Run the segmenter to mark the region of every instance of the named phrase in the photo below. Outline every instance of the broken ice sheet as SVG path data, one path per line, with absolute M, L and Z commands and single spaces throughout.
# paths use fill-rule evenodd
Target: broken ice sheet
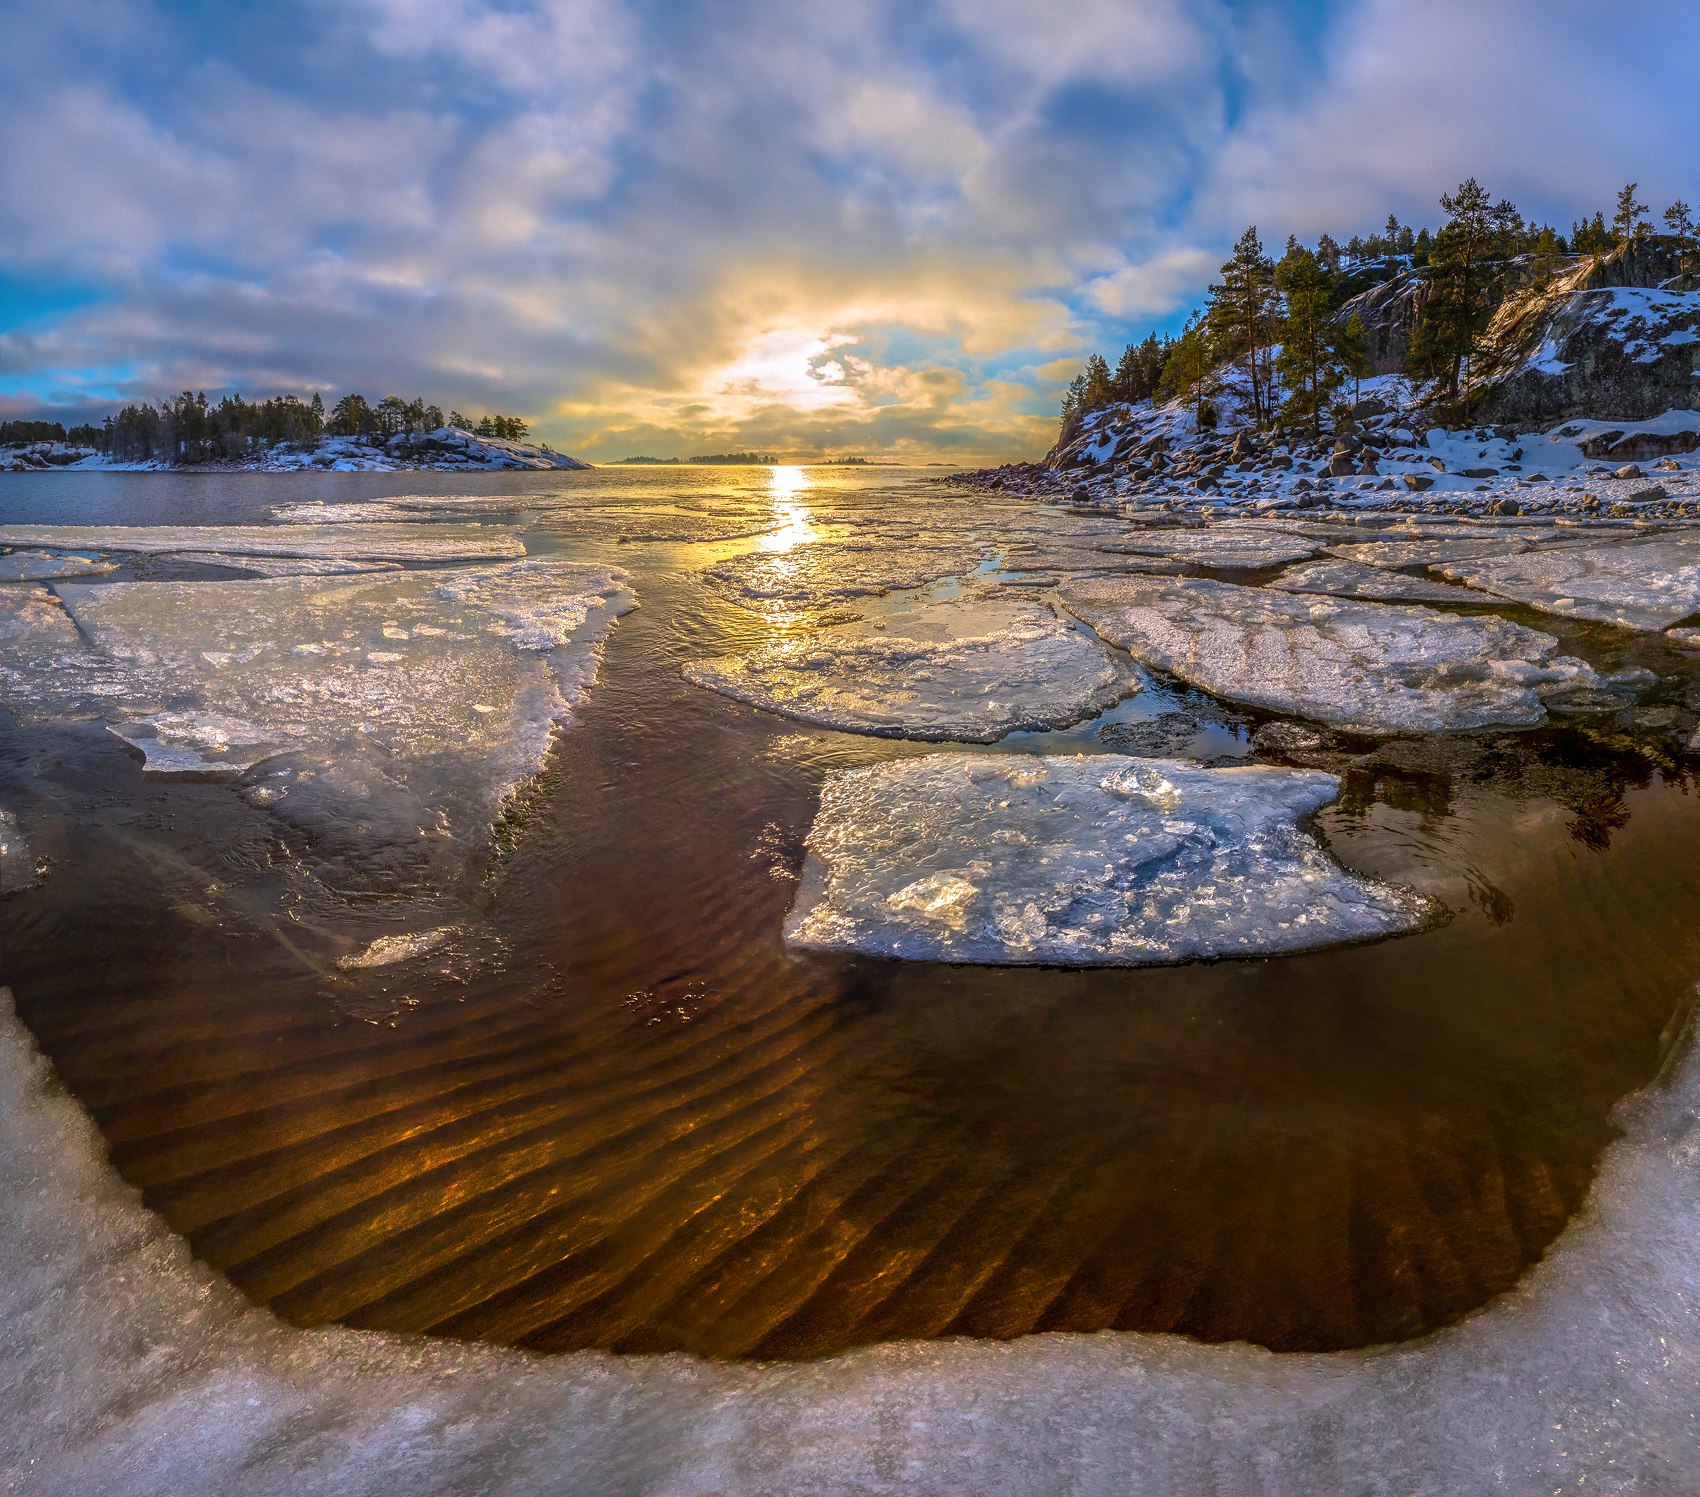
M 1493 600 L 1466 588 L 1348 560 L 1318 560 L 1289 569 L 1267 585 L 1277 590 L 1383 601 L 1428 602 L 1487 605 Z
M 1217 568 L 1250 570 L 1306 559 L 1324 550 L 1322 541 L 1291 532 L 1250 525 L 1221 525 L 1203 529 L 1129 531 L 1125 536 L 1095 542 L 1099 549 L 1138 555 L 1146 555 Z
M 1659 631 L 1700 610 L 1700 535 L 1691 534 L 1535 551 L 1500 559 L 1454 561 L 1440 568 L 1448 577 L 1557 615 L 1609 623 L 1644 631 Z
M 191 710 L 159 713 L 109 724 L 108 730 L 143 755 L 144 773 L 152 777 L 180 779 L 234 779 L 253 766 L 284 751 L 305 734 L 298 730 L 265 728 L 222 713 Z
M 324 576 L 399 570 L 399 564 L 393 561 L 300 557 L 264 557 L 215 552 L 166 553 L 167 559 L 175 562 L 213 566 L 263 577 Z
M 1019 729 L 1059 727 L 1088 718 L 1138 689 L 1132 675 L 1092 638 L 1039 603 L 978 601 L 919 605 L 766 646 L 749 655 L 725 657 L 685 666 L 686 679 L 757 707 L 830 728 L 889 737 L 991 743 Z
M 70 696 L 84 680 L 102 683 L 104 695 L 83 704 L 147 757 L 149 771 L 198 777 L 241 777 L 241 794 L 288 829 L 294 894 L 340 945 L 372 939 L 342 928 L 374 912 L 393 928 L 402 905 L 409 923 L 444 924 L 440 901 L 468 898 L 488 855 L 490 826 L 518 786 L 542 766 L 555 724 L 565 723 L 592 680 L 607 624 L 633 604 L 622 571 L 563 562 L 534 560 L 464 569 L 246 581 L 61 584 L 58 590 L 76 623 L 45 596 L 27 633 L 59 691 Z M 35 716 L 57 716 L 66 703 L 25 688 L 5 705 Z
M 797 946 L 902 958 L 998 964 L 1137 965 L 1290 952 L 1416 930 L 1435 913 L 1425 896 L 1351 872 L 1337 863 L 1298 821 L 1335 799 L 1339 781 L 1320 772 L 1266 768 L 1206 769 L 1184 761 L 1097 755 L 1066 757 L 945 753 L 842 771 L 828 778 L 808 844 L 809 854 L 785 939 Z
M 75 554 L 60 555 L 38 550 L 26 550 L 0 555 L 0 583 L 99 576 L 118 570 L 114 564 Z
M 1554 638 L 1496 617 L 1462 617 L 1419 607 L 1287 594 L 1209 580 L 1129 577 L 1072 581 L 1058 591 L 1064 604 L 1108 639 L 1143 662 L 1226 700 L 1372 733 L 1456 731 L 1492 725 L 1531 726 L 1545 720 L 1543 697 L 1598 687 L 1599 679 L 1585 662 L 1558 654 Z
M 522 558 L 525 548 L 512 533 L 470 525 L 398 524 L 330 524 L 258 526 L 158 526 L 0 525 L 0 545 L 101 551 L 125 554 L 204 553 L 239 556 L 297 557 L 404 562 L 471 562 Z

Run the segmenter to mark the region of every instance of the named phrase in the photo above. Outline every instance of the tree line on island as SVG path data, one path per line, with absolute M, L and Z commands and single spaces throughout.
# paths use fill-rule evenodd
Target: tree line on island
M 1655 241 L 1688 268 L 1700 268 L 1700 228 L 1689 205 L 1679 200 L 1664 212 L 1662 232 L 1649 221 L 1635 182 L 1622 189 L 1609 222 L 1603 212 L 1573 224 L 1569 236 L 1525 220 L 1511 201 L 1496 201 L 1473 177 L 1439 200 L 1447 221 L 1436 231 L 1401 224 L 1390 214 L 1383 232 L 1340 244 L 1324 233 L 1313 249 L 1290 237 L 1279 261 L 1267 254 L 1254 225 L 1242 235 L 1206 299 L 1175 337 L 1154 334 L 1126 347 L 1114 369 L 1102 355 L 1092 354 L 1063 397 L 1061 442 L 1072 440 L 1088 414 L 1114 404 L 1187 399 L 1201 427 L 1214 426 L 1218 377 L 1225 367 L 1242 371 L 1250 418 L 1259 429 L 1276 424 L 1319 431 L 1323 415 L 1348 379 L 1361 379 L 1369 370 L 1368 330 L 1347 304 L 1369 289 L 1407 273 L 1423 290 L 1408 349 L 1407 370 L 1447 403 L 1458 398 L 1497 306 L 1506 272 L 1515 261 L 1531 262 L 1537 275 L 1556 273 L 1570 257 L 1605 254 L 1644 241 Z
M 183 466 L 244 460 L 264 450 L 286 444 L 311 448 L 327 437 L 363 438 L 383 443 L 400 436 L 419 440 L 444 427 L 457 428 L 477 437 L 524 441 L 531 427 L 522 417 L 493 413 L 474 418 L 416 399 L 389 395 L 373 404 L 360 394 L 345 395 L 327 411 L 318 392 L 307 399 L 291 394 L 251 401 L 232 393 L 213 403 L 202 393 L 188 392 L 158 402 L 128 405 L 99 424 L 67 426 L 51 421 L 0 422 L 0 446 L 56 442 L 93 449 L 121 462 L 159 461 Z

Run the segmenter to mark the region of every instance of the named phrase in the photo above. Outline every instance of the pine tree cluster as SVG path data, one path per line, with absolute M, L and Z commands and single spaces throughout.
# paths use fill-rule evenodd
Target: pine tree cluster
M 1700 268 L 1700 228 L 1689 205 L 1679 200 L 1663 213 L 1663 231 L 1655 230 L 1632 182 L 1620 193 L 1611 219 L 1601 212 L 1572 226 L 1568 239 L 1550 225 L 1529 223 L 1509 200 L 1496 201 L 1473 177 L 1439 200 L 1446 221 L 1437 229 L 1400 224 L 1393 214 L 1379 233 L 1353 237 L 1343 246 L 1324 233 L 1313 249 L 1290 237 L 1279 262 L 1266 253 L 1254 225 L 1242 235 L 1203 307 L 1194 312 L 1177 338 L 1153 334 L 1127 347 L 1113 372 L 1104 356 L 1092 354 L 1063 397 L 1061 441 L 1071 440 L 1087 414 L 1113 404 L 1188 399 L 1203 428 L 1216 420 L 1212 400 L 1225 367 L 1240 371 L 1255 426 L 1303 426 L 1317 432 L 1328 404 L 1348 379 L 1361 379 L 1369 369 L 1368 332 L 1357 315 L 1344 315 L 1346 302 L 1403 274 L 1422 281 L 1424 293 L 1408 351 L 1409 373 L 1431 382 L 1441 398 L 1457 397 L 1498 301 L 1507 268 L 1525 256 L 1541 266 L 1568 256 L 1603 255 L 1639 241 L 1655 241 L 1688 268 Z
M 524 441 L 530 424 L 516 416 L 489 414 L 473 419 L 453 410 L 446 416 L 437 405 L 390 395 L 373 404 L 357 393 L 344 396 L 327 413 L 319 393 L 306 400 L 292 393 L 252 402 L 235 393 L 213 403 L 202 393 L 186 392 L 159 402 L 128 405 L 98 426 L 84 425 L 68 429 L 58 422 L 28 421 L 0 423 L 0 447 L 54 441 L 93 448 L 120 462 L 161 461 L 181 466 L 241 461 L 284 443 L 312 447 L 324 437 L 361 437 L 384 441 L 399 435 L 420 436 L 448 425 L 482 437 Z

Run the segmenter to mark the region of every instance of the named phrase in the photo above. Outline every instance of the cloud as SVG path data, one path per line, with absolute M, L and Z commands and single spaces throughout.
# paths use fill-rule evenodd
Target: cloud
M 147 397 L 186 387 L 422 393 L 450 406 L 520 410 L 556 445 L 594 457 L 771 444 L 792 455 L 878 448 L 961 457 L 1033 455 L 1047 444 L 1058 392 L 1082 357 L 1178 317 L 1202 290 L 1245 221 L 1259 222 L 1266 241 L 1414 216 L 1465 173 L 1555 215 L 1637 175 L 1648 193 L 1697 195 L 1680 72 L 1699 40 L 1687 0 L 1641 0 L 1609 10 L 1577 0 L 1292 0 L 1076 0 L 841 0 L 830 6 L 628 0 L 287 0 L 239 18 L 133 0 L 66 0 L 13 11 L 0 67 L 0 276 L 42 287 L 42 311 L 0 336 L 0 389 L 11 402 Z M 81 290 L 54 300 L 55 276 Z

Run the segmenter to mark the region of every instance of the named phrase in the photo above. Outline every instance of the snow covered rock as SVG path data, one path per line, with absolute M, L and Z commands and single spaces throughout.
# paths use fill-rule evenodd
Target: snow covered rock
M 727 657 L 689 665 L 684 671 L 690 681 L 781 715 L 848 731 L 933 741 L 993 742 L 1016 730 L 1063 726 L 1090 717 L 1138 688 L 1131 675 L 1096 642 L 1043 605 L 1025 602 L 983 601 L 924 605 L 774 643 L 743 657 Z
M 1642 631 L 1663 630 L 1700 610 L 1700 534 L 1686 534 L 1538 551 L 1498 559 L 1453 561 L 1440 567 L 1446 575 L 1476 587 L 1558 615 L 1604 622 Z
M 914 959 L 1004 964 L 1139 965 L 1294 951 L 1397 934 L 1420 927 L 1432 910 L 1422 895 L 1359 876 L 1339 866 L 1298 822 L 1334 799 L 1339 781 L 1325 773 L 1264 768 L 1205 769 L 1183 761 L 1104 755 L 1053 757 L 949 753 L 842 771 L 826 782 L 786 940 L 796 946 Z
M 1128 577 L 1071 581 L 1059 590 L 1064 605 L 1139 660 L 1226 700 L 1371 733 L 1456 731 L 1493 725 L 1530 726 L 1545 719 L 1544 697 L 1599 686 L 1595 672 L 1580 660 L 1558 655 L 1554 638 L 1496 617 L 1462 617 L 1422 608 L 1281 593 L 1206 580 Z

